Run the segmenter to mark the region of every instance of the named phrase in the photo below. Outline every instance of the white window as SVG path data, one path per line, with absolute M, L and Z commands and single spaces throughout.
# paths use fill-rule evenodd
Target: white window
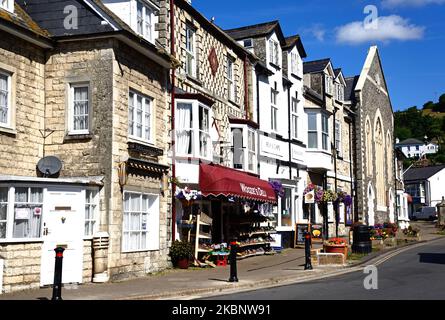
M 7 218 L 8 200 L 8 188 L 6 187 L 0 187 L 0 239 L 5 239 L 6 237 Z
M 178 156 L 186 156 L 199 158 L 212 159 L 212 145 L 210 133 L 210 126 L 211 112 L 210 108 L 196 101 L 192 100 L 193 101 L 177 101 L 175 117 L 176 119 L 175 129 L 176 133 L 176 151 Z
M 325 77 L 326 93 L 328 94 L 332 94 L 333 90 L 332 86 L 333 88 L 332 77 L 327 75 Z
M 10 188 L 13 202 L 9 212 L 13 215 L 8 217 L 10 222 L 12 222 L 12 238 L 17 239 L 29 239 L 40 238 L 41 234 L 41 218 L 43 202 L 43 188 L 20 187 Z
M 191 27 L 187 25 L 186 28 L 186 61 L 185 66 L 186 74 L 193 77 L 196 77 L 196 53 L 195 36 L 196 30 Z
M 129 137 L 137 140 L 141 140 L 145 142 L 152 142 L 152 122 L 151 118 L 152 110 L 151 106 L 152 104 L 152 99 L 134 91 L 130 91 L 129 96 L 129 112 L 128 121 Z
M 337 155 L 340 156 L 342 155 L 342 147 L 341 143 L 342 139 L 341 135 L 342 133 L 341 126 L 341 122 L 338 120 L 336 120 L 335 123 L 335 147 L 337 151 Z
M 317 121 L 317 114 L 315 113 L 308 113 L 308 148 L 314 148 L 314 149 L 318 148 L 318 140 Z
M 322 122 L 322 149 L 328 151 L 329 149 L 329 133 L 328 118 L 326 115 L 322 114 L 321 116 Z
M 278 101 L 277 102 L 278 96 L 278 91 L 272 88 L 271 89 L 271 131 L 272 131 L 276 132 L 278 129 L 278 124 L 277 119 L 278 113 L 278 109 L 277 105 Z
M 124 192 L 124 199 L 123 231 L 122 250 L 126 252 L 154 250 L 159 250 L 159 201 L 158 196 L 133 192 Z
M 228 99 L 236 102 L 236 91 L 235 87 L 234 70 L 234 61 L 231 57 L 227 57 L 227 66 L 226 75 L 228 86 Z
M 291 107 L 291 135 L 293 139 L 298 139 L 298 112 L 297 114 L 298 106 L 298 102 L 297 98 L 292 98 Z
M 279 60 L 279 46 L 277 42 L 273 40 L 269 40 L 269 61 L 274 64 L 278 66 L 280 65 Z
M 254 130 L 250 129 L 245 125 L 238 125 L 231 128 L 232 137 L 233 155 L 232 162 L 233 160 L 233 169 L 239 169 L 244 170 L 255 173 L 257 170 L 257 156 L 256 149 L 257 151 L 256 140 L 257 142 L 256 133 Z M 246 146 L 245 141 L 248 141 Z
M 210 130 L 210 124 L 209 109 L 202 105 L 198 105 L 199 113 L 199 153 L 200 157 L 204 158 L 208 158 L 211 152 L 210 147 L 211 147 Z
M 344 87 L 340 84 L 336 84 L 336 99 L 340 101 L 343 101 L 344 99 Z
M 90 102 L 89 83 L 79 83 L 77 84 L 70 84 L 70 113 L 69 134 L 88 134 L 90 127 Z
M 291 53 L 291 73 L 298 75 L 299 71 L 299 67 L 298 54 L 296 52 L 292 52 L 294 53 Z
M 137 1 L 137 33 L 141 35 L 146 39 L 151 42 L 155 41 L 154 40 L 153 38 L 154 28 L 153 18 L 154 14 L 153 11 L 149 6 L 144 3 L 140 1 Z
M 14 0 L 0 0 L 0 7 L 11 12 L 14 12 Z
M 251 130 L 248 130 L 248 168 L 247 166 L 248 171 L 254 172 L 256 168 L 255 169 L 256 163 L 256 141 L 255 132 Z
M 98 212 L 98 190 L 92 190 L 87 189 L 85 192 L 86 197 L 85 208 L 85 219 L 84 232 L 84 236 L 89 237 L 93 236 L 94 232 L 97 230 Z
M 0 73 L 0 126 L 5 126 L 9 127 L 11 123 L 11 104 L 10 100 L 11 92 L 11 75 L 1 72 Z

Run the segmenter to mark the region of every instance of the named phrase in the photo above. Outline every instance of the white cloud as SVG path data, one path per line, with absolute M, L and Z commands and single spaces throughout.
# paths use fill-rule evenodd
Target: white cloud
M 320 24 L 315 24 L 310 27 L 303 30 L 302 31 L 303 34 L 309 34 L 317 39 L 318 41 L 323 42 L 325 38 L 326 31 L 322 25 Z
M 353 22 L 337 28 L 336 35 L 337 42 L 343 43 L 356 44 L 371 42 L 388 42 L 392 40 L 398 40 L 402 41 L 419 39 L 423 38 L 425 27 L 417 26 L 409 23 L 409 20 L 396 15 L 390 15 L 392 16 L 380 17 L 378 18 L 376 28 L 365 26 L 365 23 L 360 21 Z
M 391 8 L 401 6 L 411 6 L 418 7 L 427 5 L 432 4 L 445 4 L 445 0 L 383 0 L 382 2 L 382 6 L 384 7 Z

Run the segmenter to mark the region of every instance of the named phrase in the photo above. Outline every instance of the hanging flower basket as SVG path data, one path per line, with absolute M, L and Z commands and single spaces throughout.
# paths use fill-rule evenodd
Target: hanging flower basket
M 323 194 L 322 202 L 333 202 L 337 200 L 337 194 L 331 190 L 325 190 Z
M 183 189 L 178 188 L 175 195 L 176 199 L 180 200 L 183 206 L 186 207 L 191 205 L 196 200 L 200 200 L 202 199 L 202 195 L 200 191 L 192 190 L 191 190 L 187 187 Z
M 269 182 L 269 183 L 274 191 L 277 197 L 284 197 L 285 193 L 284 188 L 282 185 L 283 184 L 279 181 L 273 180 Z

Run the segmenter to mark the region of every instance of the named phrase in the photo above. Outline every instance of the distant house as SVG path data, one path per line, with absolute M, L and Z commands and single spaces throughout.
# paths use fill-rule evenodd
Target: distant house
M 445 165 L 436 165 L 438 166 L 433 166 L 414 168 L 410 168 L 404 175 L 405 191 L 412 197 L 412 201 L 409 206 L 409 213 L 410 215 L 422 206 L 436 206 L 441 200 L 444 195 L 445 197 L 445 191 L 443 187 L 445 183 Z
M 425 154 L 433 154 L 437 153 L 439 149 L 438 145 L 431 142 L 427 144 L 417 139 L 410 138 L 400 142 L 396 139 L 396 148 L 401 150 L 407 158 L 411 158 L 420 157 Z

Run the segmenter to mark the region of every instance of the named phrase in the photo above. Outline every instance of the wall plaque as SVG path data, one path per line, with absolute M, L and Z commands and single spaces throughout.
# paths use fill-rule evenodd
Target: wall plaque
M 212 49 L 210 51 L 208 59 L 209 60 L 212 73 L 213 77 L 216 74 L 219 67 L 219 64 L 215 48 L 213 46 Z

